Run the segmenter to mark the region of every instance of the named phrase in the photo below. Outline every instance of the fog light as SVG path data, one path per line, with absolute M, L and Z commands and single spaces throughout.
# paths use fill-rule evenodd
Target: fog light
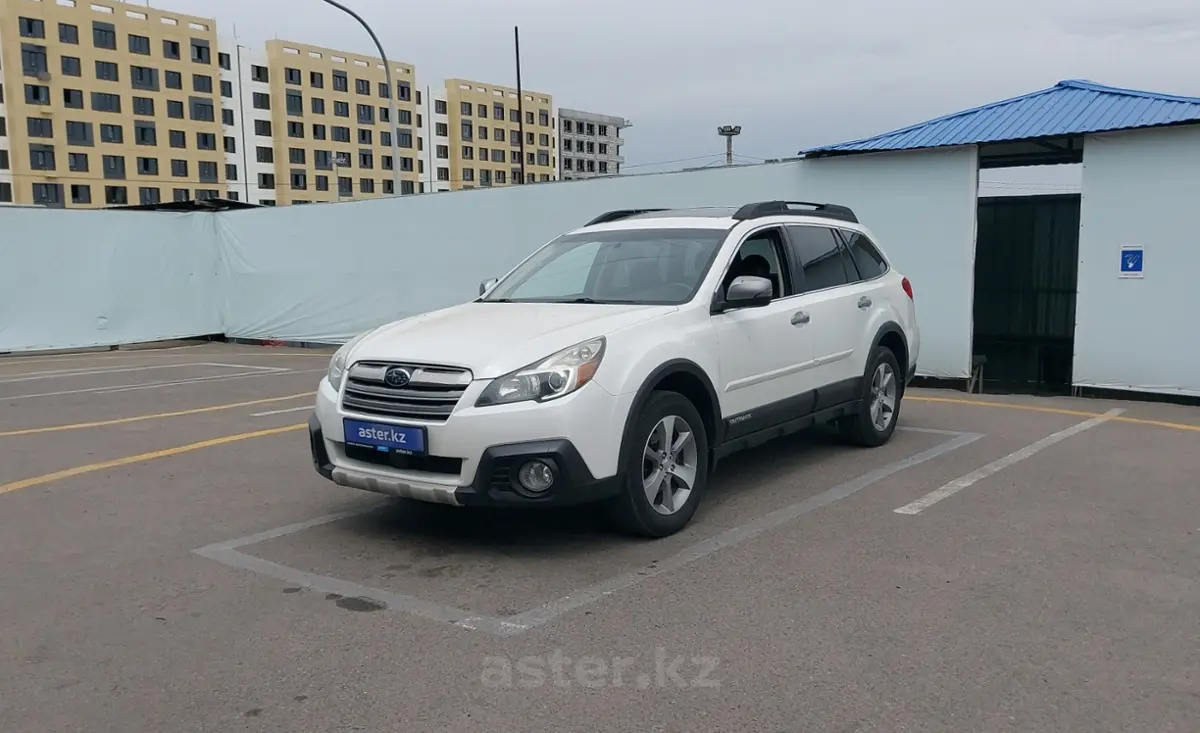
M 523 488 L 531 493 L 540 494 L 545 492 L 551 488 L 555 480 L 553 468 L 546 462 L 537 459 L 528 461 L 521 466 L 518 472 L 518 482 Z

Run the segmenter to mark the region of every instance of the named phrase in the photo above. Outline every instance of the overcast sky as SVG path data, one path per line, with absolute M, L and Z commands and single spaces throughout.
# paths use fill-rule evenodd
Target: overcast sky
M 512 27 L 521 26 L 523 86 L 553 94 L 558 105 L 627 117 L 635 123 L 625 134 L 627 165 L 645 171 L 661 169 L 647 164 L 698 158 L 666 166 L 704 165 L 724 151 L 716 127 L 739 123 L 744 130 L 734 145 L 743 162 L 793 155 L 803 147 L 862 137 L 1052 85 L 1060 79 L 1081 78 L 1114 85 L 1200 97 L 1200 2 L 1192 0 L 1014 0 L 998 3 L 979 0 L 740 0 L 731 3 L 700 0 L 340 0 L 368 19 L 391 57 L 415 64 L 419 84 L 435 85 L 448 76 L 513 85 Z M 152 0 L 151 5 L 216 18 L 223 34 L 235 28 L 243 45 L 255 45 L 274 37 L 375 54 L 369 38 L 353 20 L 320 0 Z

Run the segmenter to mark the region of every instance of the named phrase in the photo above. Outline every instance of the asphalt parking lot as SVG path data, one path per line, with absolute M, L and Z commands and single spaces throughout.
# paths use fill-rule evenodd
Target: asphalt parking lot
M 908 393 L 894 440 L 877 450 L 851 449 L 818 432 L 777 442 L 722 462 L 699 514 L 685 532 L 657 543 L 611 536 L 589 511 L 511 514 L 417 506 L 335 486 L 313 472 L 304 425 L 328 353 L 212 344 L 194 347 L 0 360 L 0 730 L 27 733 L 78 731 L 430 731 L 831 732 L 1200 731 L 1200 409 L 1153 403 L 982 396 L 924 389 Z

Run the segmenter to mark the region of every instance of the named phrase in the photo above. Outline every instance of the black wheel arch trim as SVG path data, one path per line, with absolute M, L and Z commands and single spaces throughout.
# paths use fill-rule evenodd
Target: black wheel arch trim
M 631 427 L 650 397 L 656 385 L 664 378 L 673 374 L 682 372 L 698 379 L 704 387 L 712 406 L 711 426 L 705 425 L 706 429 L 712 428 L 708 438 L 709 450 L 721 443 L 723 438 L 723 427 L 720 403 L 716 390 L 706 372 L 696 362 L 682 358 L 677 358 L 666 361 L 650 373 L 639 388 L 625 420 L 624 435 L 628 435 Z
M 900 338 L 904 346 L 905 352 L 905 362 L 909 361 L 911 356 L 907 336 L 902 327 L 894 321 L 888 321 L 880 326 L 875 335 L 872 342 L 871 353 L 878 347 L 885 336 L 894 332 Z M 898 365 L 905 374 L 909 371 L 910 365 L 907 363 Z

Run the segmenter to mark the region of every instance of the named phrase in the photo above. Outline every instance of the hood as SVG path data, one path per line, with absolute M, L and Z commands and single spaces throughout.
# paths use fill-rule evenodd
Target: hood
M 372 360 L 405 361 L 460 366 L 470 368 L 475 378 L 493 378 L 530 364 L 577 343 L 609 334 L 638 323 L 675 311 L 675 306 L 535 303 L 500 303 L 472 302 L 423 314 L 385 325 L 371 332 L 354 347 L 349 361 Z

